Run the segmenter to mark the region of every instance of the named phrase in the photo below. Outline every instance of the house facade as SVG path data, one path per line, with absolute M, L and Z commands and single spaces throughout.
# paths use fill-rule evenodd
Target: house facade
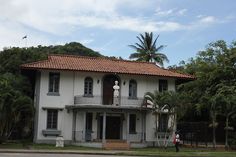
M 67 55 L 50 55 L 47 60 L 25 64 L 21 66 L 22 69 L 35 71 L 35 94 L 34 101 L 36 112 L 35 116 L 34 139 L 34 143 L 55 143 L 56 136 L 63 136 L 66 143 L 71 143 L 86 146 L 103 147 L 106 142 L 110 140 L 121 140 L 126 142 L 132 147 L 144 147 L 150 145 L 156 140 L 155 135 L 155 118 L 150 107 L 143 106 L 143 98 L 146 92 L 152 92 L 156 90 L 161 92 L 166 90 L 175 91 L 176 81 L 180 79 L 192 79 L 192 76 L 177 73 L 163 69 L 152 63 L 139 62 L 118 60 L 103 58 L 83 57 Z M 160 131 L 165 130 L 172 123 L 165 118 L 157 120 Z M 115 88 L 117 93 L 114 94 Z M 115 80 L 118 83 L 115 85 Z

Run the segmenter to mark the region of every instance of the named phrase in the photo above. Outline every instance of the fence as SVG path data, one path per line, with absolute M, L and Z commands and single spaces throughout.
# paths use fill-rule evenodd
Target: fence
M 190 144 L 192 147 L 193 145 L 198 146 L 200 142 L 200 144 L 204 144 L 207 148 L 208 143 L 211 141 L 211 136 L 209 136 L 209 126 L 208 122 L 179 122 L 177 125 L 177 130 L 179 130 L 181 139 L 183 142 L 183 144 Z

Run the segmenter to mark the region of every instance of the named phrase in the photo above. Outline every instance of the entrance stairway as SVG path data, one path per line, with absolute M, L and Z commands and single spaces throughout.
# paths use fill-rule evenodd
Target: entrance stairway
M 106 140 L 106 142 L 103 146 L 104 149 L 109 150 L 129 150 L 130 148 L 130 144 L 128 144 L 126 140 Z

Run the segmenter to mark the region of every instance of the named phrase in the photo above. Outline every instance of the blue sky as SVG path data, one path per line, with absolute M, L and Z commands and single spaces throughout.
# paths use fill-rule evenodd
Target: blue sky
M 64 44 L 70 42 L 80 42 L 86 46 L 99 52 L 104 55 L 121 57 L 128 60 L 129 55 L 135 51 L 127 45 L 134 44 L 137 40 L 136 36 L 146 31 L 153 32 L 155 36 L 160 35 L 157 45 L 166 45 L 162 52 L 168 56 L 170 62 L 164 66 L 177 64 L 182 60 L 186 60 L 191 57 L 195 57 L 198 51 L 203 50 L 208 43 L 221 39 L 225 40 L 229 43 L 235 40 L 236 28 L 236 0 L 135 0 L 46 0 L 35 1 L 29 0 L 0 0 L 0 48 L 16 46 L 23 47 L 26 45 L 26 40 L 22 40 L 23 36 L 27 35 L 27 46 L 50 45 Z

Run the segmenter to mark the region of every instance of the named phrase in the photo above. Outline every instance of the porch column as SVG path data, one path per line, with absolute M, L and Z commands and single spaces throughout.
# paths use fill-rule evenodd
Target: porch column
M 143 132 L 144 136 L 144 141 L 146 141 L 146 112 L 144 112 L 144 134 Z
M 127 124 L 126 129 L 126 135 L 127 143 L 131 142 L 128 140 L 130 140 L 129 137 L 129 128 L 130 116 L 129 112 L 127 112 L 126 117 Z
M 145 125 L 144 127 L 145 123 L 144 116 L 144 112 L 141 112 L 142 125 L 141 123 L 142 127 L 142 135 L 141 142 L 144 142 L 144 138 L 145 134 L 144 131 L 145 133 Z
M 103 115 L 103 122 L 102 135 L 102 143 L 105 144 L 106 142 L 106 136 L 105 138 L 106 134 L 106 112 L 104 112 Z
M 72 128 L 72 141 L 75 142 L 76 140 L 76 122 L 77 110 L 73 110 L 73 115 Z
M 83 132 L 83 137 L 82 141 L 85 142 L 86 140 L 86 112 L 84 112 L 84 125 L 83 129 L 84 127 Z

